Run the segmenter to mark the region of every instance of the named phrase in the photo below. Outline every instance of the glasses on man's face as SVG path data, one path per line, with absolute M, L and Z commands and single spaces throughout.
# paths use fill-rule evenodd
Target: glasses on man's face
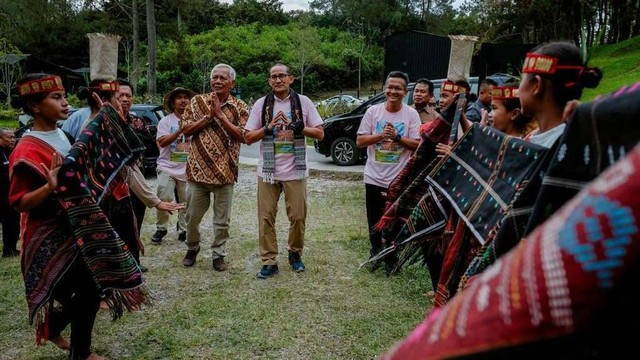
M 270 80 L 275 81 L 280 80 L 282 81 L 291 75 L 283 73 L 282 73 L 280 74 L 273 74 L 269 76 Z

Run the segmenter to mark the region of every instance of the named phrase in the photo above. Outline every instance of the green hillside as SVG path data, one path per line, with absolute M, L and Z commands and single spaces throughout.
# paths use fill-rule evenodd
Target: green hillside
M 590 56 L 589 65 L 598 67 L 603 70 L 604 76 L 599 86 L 595 89 L 586 89 L 581 100 L 586 101 L 593 99 L 596 95 L 607 94 L 619 88 L 624 85 L 629 85 L 634 83 L 640 81 L 640 36 L 635 37 L 616 44 L 594 47 L 590 49 Z

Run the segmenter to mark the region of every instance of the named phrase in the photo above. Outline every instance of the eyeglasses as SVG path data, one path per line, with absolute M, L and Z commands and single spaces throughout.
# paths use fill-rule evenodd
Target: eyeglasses
M 269 79 L 275 81 L 280 80 L 282 81 L 291 75 L 289 74 L 282 73 L 280 74 L 274 74 L 270 75 Z

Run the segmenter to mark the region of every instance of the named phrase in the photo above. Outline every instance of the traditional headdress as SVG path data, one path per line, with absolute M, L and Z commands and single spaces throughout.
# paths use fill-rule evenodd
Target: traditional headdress
M 441 87 L 441 91 L 445 91 L 454 93 L 455 94 L 460 93 L 465 91 L 466 90 L 462 87 L 448 80 L 443 82 Z
M 117 76 L 118 50 L 118 43 L 120 39 L 120 35 L 113 35 L 98 33 L 87 34 L 90 44 L 90 80 L 100 82 L 96 85 L 90 87 L 91 90 L 100 91 L 116 92 L 119 91 L 119 86 L 116 80 Z
M 534 53 L 528 53 L 524 62 L 522 72 L 527 73 L 549 75 L 553 75 L 559 70 L 573 70 L 580 74 L 585 70 L 585 67 L 580 65 L 558 65 L 558 58 L 552 56 Z
M 500 100 L 519 99 L 519 88 L 517 87 L 498 86 L 494 86 L 492 92 L 492 100 Z
M 65 91 L 62 81 L 60 77 L 56 75 L 53 75 L 42 78 L 36 79 L 22 83 L 23 84 L 18 85 L 18 92 L 19 96 L 27 96 L 36 94 L 41 93 L 46 93 L 56 91 Z

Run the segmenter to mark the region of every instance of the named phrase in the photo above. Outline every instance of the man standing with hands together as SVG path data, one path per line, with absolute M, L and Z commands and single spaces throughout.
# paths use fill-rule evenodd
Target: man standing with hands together
M 305 136 L 321 140 L 324 135 L 321 117 L 309 98 L 298 94 L 289 87 L 295 81 L 288 66 L 278 63 L 271 67 L 268 80 L 272 90 L 268 95 L 257 100 L 254 105 L 245 129 L 245 139 L 248 145 L 261 140 L 258 168 L 258 195 L 259 244 L 262 266 L 256 277 L 263 279 L 271 277 L 279 272 L 276 259 L 278 252 L 275 224 L 280 196 L 284 191 L 287 215 L 289 220 L 288 251 L 289 264 L 295 272 L 301 272 L 306 269 L 301 257 L 304 244 L 307 210 L 306 178 L 308 177 Z
M 385 82 L 384 93 L 387 100 L 383 103 L 372 106 L 366 111 L 357 133 L 357 146 L 361 148 L 367 148 L 367 160 L 364 171 L 365 193 L 365 198 L 370 241 L 371 245 L 370 255 L 374 256 L 382 250 L 383 246 L 380 232 L 373 229 L 375 225 L 383 215 L 385 209 L 388 188 L 391 182 L 405 166 L 413 151 L 419 146 L 419 129 L 421 125 L 420 116 L 415 109 L 403 103 L 403 99 L 407 93 L 408 77 L 405 73 L 397 71 L 391 71 Z
M 234 186 L 237 180 L 240 148 L 243 138 L 242 132 L 249 114 L 245 103 L 231 95 L 230 91 L 235 85 L 236 71 L 228 64 L 217 64 L 213 69 L 210 77 L 211 93 L 194 96 L 185 111 L 181 120 L 181 128 L 185 136 L 192 136 L 187 158 L 186 172 L 187 182 L 187 210 L 186 217 L 188 250 L 183 261 L 183 266 L 193 266 L 200 249 L 201 235 L 199 229 L 200 222 L 210 206 L 211 194 L 213 194 L 213 219 L 214 237 L 212 245 L 212 268 L 217 271 L 224 271 L 228 268 L 225 261 L 226 251 L 226 242 L 229 237 L 229 226 Z

